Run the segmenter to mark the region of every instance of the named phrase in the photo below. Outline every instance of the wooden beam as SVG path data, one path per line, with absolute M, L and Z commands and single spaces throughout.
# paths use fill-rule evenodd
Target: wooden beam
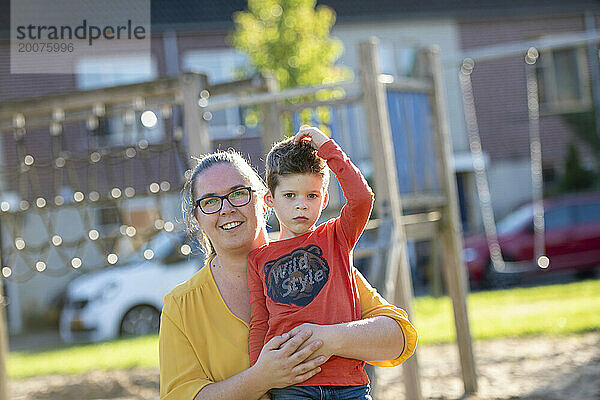
M 386 269 L 385 296 L 405 309 L 410 316 L 414 316 L 412 309 L 413 294 L 404 228 L 401 223 L 403 210 L 398 187 L 394 149 L 388 112 L 385 88 L 380 79 L 380 75 L 376 37 L 369 41 L 359 43 L 359 54 L 365 114 L 367 121 L 367 129 L 371 150 L 371 157 L 374 167 L 376 200 L 375 207 L 380 218 L 392 220 L 392 233 L 390 238 Z M 420 386 L 417 353 L 404 363 L 404 373 L 407 398 L 414 400 L 420 400 L 422 396 Z
M 264 91 L 266 82 L 261 75 L 257 75 L 250 78 L 235 81 L 225 82 L 207 86 L 211 96 L 217 96 L 225 94 L 241 94 L 249 92 L 260 92 Z
M 437 47 L 432 47 L 428 53 L 430 71 L 434 81 L 434 94 L 431 99 L 435 146 L 439 163 L 440 183 L 447 202 L 442 208 L 443 217 L 440 225 L 440 234 L 444 257 L 443 267 L 449 294 L 452 299 L 456 331 L 465 393 L 469 394 L 477 391 L 477 381 L 467 309 L 466 299 L 468 292 L 466 269 L 462 255 L 462 226 L 459 213 L 458 198 L 452 155 L 452 149 L 448 127 L 444 97 L 444 89 L 442 77 L 442 70 Z
M 280 116 L 280 112 L 276 99 L 270 102 L 261 104 L 261 108 L 263 113 L 262 134 L 263 151 L 265 156 L 270 151 L 273 144 L 283 139 L 283 133 L 281 129 Z M 269 73 L 264 76 L 267 93 L 275 96 L 279 91 L 279 84 L 277 80 L 273 75 Z
M 8 349 L 7 332 L 5 315 L 6 303 L 4 300 L 3 287 L 3 278 L 0 278 L 0 400 L 9 400 L 8 387 L 8 382 L 6 358 L 8 353 Z
M 12 120 L 14 115 L 19 113 L 28 118 L 42 115 L 51 117 L 54 110 L 59 109 L 65 111 L 65 113 L 80 110 L 91 110 L 95 104 L 113 104 L 130 102 L 137 97 L 148 99 L 160 97 L 174 97 L 179 89 L 179 78 L 165 78 L 147 82 L 83 91 L 77 91 L 22 100 L 0 102 L 0 121 Z M 187 73 L 184 75 L 199 75 Z
M 387 90 L 390 90 L 404 92 L 415 92 L 419 93 L 424 92 L 428 93 L 432 92 L 433 88 L 431 81 L 424 79 L 414 78 L 400 77 L 396 77 L 389 75 L 380 75 L 379 81 L 385 84 Z
M 203 116 L 205 110 L 199 106 L 198 102 L 201 97 L 201 92 L 208 87 L 206 75 L 194 74 L 184 74 L 180 76 L 180 91 L 183 99 L 184 127 L 188 144 L 189 155 L 198 156 L 211 152 L 212 148 L 208 130 L 208 125 Z
M 254 105 L 279 101 L 291 98 L 312 95 L 321 90 L 327 90 L 339 88 L 350 91 L 358 89 L 358 85 L 353 82 L 339 82 L 341 83 L 318 86 L 311 86 L 291 88 L 273 93 L 264 93 L 252 94 L 245 96 L 238 96 L 234 98 L 226 100 L 210 102 L 206 109 L 212 111 L 241 106 Z

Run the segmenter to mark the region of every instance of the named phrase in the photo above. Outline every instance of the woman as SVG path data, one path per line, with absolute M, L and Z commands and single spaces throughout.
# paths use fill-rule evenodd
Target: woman
M 266 191 L 264 184 L 255 172 L 239 154 L 230 151 L 210 154 L 200 160 L 186 186 L 183 209 L 189 233 L 195 236 L 202 232 L 208 257 L 205 267 L 166 296 L 161 318 L 160 341 L 160 399 L 253 399 L 268 398 L 266 393 L 269 389 L 287 386 L 304 381 L 319 372 L 319 366 L 332 355 L 365 360 L 391 360 L 371 363 L 380 366 L 398 366 L 415 351 L 417 336 L 404 311 L 387 303 L 373 290 L 359 273 L 355 271 L 360 295 L 362 320 L 327 326 L 304 324 L 283 335 L 271 339 L 263 348 L 256 364 L 250 368 L 248 350 L 250 308 L 246 269 L 246 256 L 254 249 L 267 241 L 265 217 L 267 210 L 263 197 Z M 214 212 L 208 214 L 199 209 L 197 201 L 212 202 Z

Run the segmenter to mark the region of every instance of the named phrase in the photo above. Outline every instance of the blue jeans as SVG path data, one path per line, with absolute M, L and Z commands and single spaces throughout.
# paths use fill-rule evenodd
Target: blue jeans
M 369 393 L 371 387 L 367 384 L 358 386 L 291 386 L 279 389 L 270 389 L 272 400 L 373 400 Z

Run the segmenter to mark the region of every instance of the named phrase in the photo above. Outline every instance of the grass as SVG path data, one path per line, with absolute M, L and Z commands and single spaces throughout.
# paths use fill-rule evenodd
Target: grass
M 473 339 L 486 339 L 511 336 L 548 335 L 559 335 L 600 330 L 600 280 L 591 280 L 567 284 L 472 293 L 468 299 L 468 311 Z M 135 367 L 158 367 L 158 345 L 156 335 L 104 343 L 75 346 L 38 352 L 11 352 L 7 360 L 9 376 L 13 379 L 52 374 L 76 374 L 94 370 L 123 369 Z M 415 300 L 415 316 L 411 319 L 419 331 L 419 345 L 455 341 L 455 332 L 451 300 L 447 297 L 438 298 L 422 297 Z
M 518 337 L 534 335 L 555 335 L 586 332 L 600 329 L 600 280 L 590 280 L 566 284 L 471 293 L 467 302 L 470 326 L 473 339 L 488 339 L 502 337 Z M 419 332 L 419 344 L 426 344 L 450 342 L 456 339 L 451 299 L 447 297 L 438 298 L 424 297 L 415 300 L 415 316 L 412 320 Z
M 56 374 L 61 375 L 78 374 L 93 370 L 126 369 L 136 367 L 158 367 L 158 345 L 157 336 L 146 336 L 137 338 L 125 339 L 95 344 L 80 345 L 57 349 L 52 349 L 40 352 L 17 352 L 9 353 L 7 364 L 9 376 L 13 379 L 17 379 L 35 376 Z

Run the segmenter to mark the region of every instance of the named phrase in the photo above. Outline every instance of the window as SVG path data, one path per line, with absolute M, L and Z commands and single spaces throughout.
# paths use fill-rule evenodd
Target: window
M 234 49 L 214 49 L 210 50 L 195 50 L 185 53 L 183 57 L 183 67 L 184 71 L 198 72 L 206 74 L 210 84 L 214 84 L 226 82 L 238 79 L 241 74 L 249 65 L 247 55 Z M 239 128 L 243 125 L 242 109 L 238 107 L 233 107 L 223 110 L 219 110 L 212 113 L 212 118 L 209 123 L 211 139 L 227 139 L 236 137 L 245 130 Z M 219 99 L 226 100 L 228 96 L 224 95 L 219 97 Z
M 380 62 L 380 69 L 381 73 L 396 76 L 401 76 L 412 77 L 417 76 L 419 71 L 417 47 L 409 47 L 389 42 L 382 41 L 378 47 L 378 54 Z
M 497 223 L 497 233 L 500 235 L 506 235 L 511 234 L 516 232 L 520 229 L 526 224 L 532 224 L 533 212 L 533 208 L 531 204 L 526 204 L 513 212 L 509 214 L 502 219 Z
M 120 216 L 119 211 L 116 206 L 108 206 L 104 207 L 100 207 L 95 209 L 96 215 L 96 222 L 95 226 L 97 226 L 101 234 L 110 235 L 116 234 L 118 231 L 121 224 L 121 220 Z
M 556 229 L 564 228 L 572 224 L 574 219 L 573 212 L 573 207 L 569 206 L 563 206 L 548 210 L 545 214 L 545 229 L 549 231 Z
M 147 56 L 141 55 L 132 55 L 126 56 L 120 55 L 116 57 L 86 57 L 81 59 L 76 66 L 78 88 L 88 90 L 148 81 L 157 78 L 158 74 L 156 64 L 153 59 L 149 64 Z M 142 137 L 151 143 L 157 143 L 163 140 L 165 135 L 162 119 L 158 118 L 157 123 L 151 128 L 143 127 L 140 118 L 142 112 L 130 110 L 122 115 L 116 115 L 101 119 L 99 126 L 93 133 L 97 138 L 101 146 L 123 146 L 136 144 Z M 146 108 L 152 111 L 159 117 L 160 114 L 157 108 Z
M 585 204 L 581 204 L 577 205 L 576 209 L 577 215 L 577 221 L 584 224 L 587 223 L 600 221 L 600 203 L 589 203 Z
M 537 64 L 538 91 L 540 104 L 543 110 L 554 112 L 582 111 L 590 108 L 591 102 L 586 51 L 584 47 L 575 47 L 550 50 L 541 53 Z

